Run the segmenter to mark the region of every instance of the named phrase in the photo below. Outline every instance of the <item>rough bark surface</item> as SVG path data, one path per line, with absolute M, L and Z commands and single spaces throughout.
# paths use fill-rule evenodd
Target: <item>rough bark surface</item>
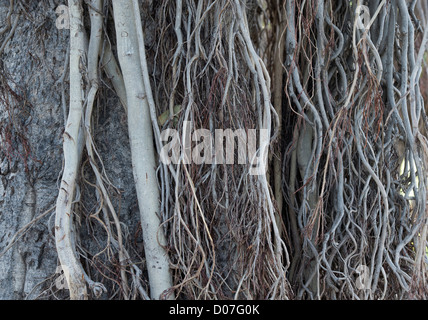
M 10 102 L 9 106 L 0 102 L 0 130 L 3 138 L 11 121 L 11 111 L 17 123 L 14 128 L 26 128 L 22 140 L 10 141 L 10 145 L 3 141 L 0 150 L 0 253 L 10 244 L 15 233 L 39 215 L 54 206 L 58 195 L 59 175 L 62 170 L 62 137 L 64 125 L 64 115 L 61 99 L 61 88 L 56 82 L 63 76 L 69 33 L 68 29 L 56 29 L 55 22 L 58 17 L 54 10 L 63 2 L 58 1 L 30 2 L 28 4 L 28 17 L 21 17 L 13 37 L 5 48 L 2 57 L 3 71 L 3 80 L 24 99 Z M 10 299 L 59 298 L 68 296 L 68 292 L 56 284 L 64 283 L 58 264 L 54 235 L 54 210 L 26 230 L 23 235 L 0 259 L 0 299 Z M 122 193 L 114 200 L 121 218 L 127 222 L 134 246 L 142 252 L 142 238 L 138 231 L 138 212 L 131 168 L 131 159 L 127 132 L 126 115 L 119 101 L 106 89 L 103 93 L 103 110 L 97 110 L 96 119 L 98 123 L 96 135 L 98 151 L 104 159 L 109 159 L 104 164 L 109 179 Z M 81 224 L 80 236 L 83 244 L 91 246 L 90 236 L 83 217 Z M 8 10 L 8 3 L 0 1 L 0 20 L 3 22 Z M 88 198 L 84 200 L 90 210 L 96 200 Z M 24 150 L 23 139 L 28 142 L 29 154 Z

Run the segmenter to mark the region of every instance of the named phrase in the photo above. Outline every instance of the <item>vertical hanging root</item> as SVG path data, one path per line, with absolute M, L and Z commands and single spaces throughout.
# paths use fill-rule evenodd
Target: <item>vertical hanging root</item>
M 164 233 L 160 226 L 160 215 L 159 193 L 156 174 L 155 149 L 153 138 L 152 124 L 145 85 L 143 79 L 143 71 L 140 66 L 145 64 L 139 50 L 137 24 L 136 19 L 140 19 L 139 11 L 134 12 L 132 1 L 114 1 L 113 6 L 118 48 L 119 62 L 122 70 L 127 96 L 128 127 L 132 158 L 133 170 L 139 206 L 144 243 L 146 262 L 150 285 L 150 294 L 153 299 L 165 298 L 168 289 L 172 287 L 168 256 L 164 247 L 166 243 Z M 173 298 L 171 293 L 168 298 Z M 144 49 L 144 44 L 140 44 Z
M 129 254 L 124 247 L 120 221 L 111 200 L 105 184 L 108 180 L 103 175 L 104 169 L 100 170 L 97 163 L 102 163 L 94 143 L 92 129 L 92 112 L 95 106 L 99 84 L 98 77 L 98 65 L 103 41 L 102 0 L 92 0 L 88 5 L 91 22 L 91 33 L 88 47 L 83 25 L 82 1 L 69 1 L 70 27 L 70 106 L 64 136 L 64 169 L 56 207 L 55 236 L 58 255 L 70 292 L 70 299 L 88 299 L 86 281 L 97 297 L 107 290 L 104 286 L 91 280 L 85 272 L 80 262 L 76 247 L 76 232 L 73 222 L 73 202 L 77 179 L 84 146 L 86 145 L 87 155 L 96 179 L 96 196 L 101 203 L 100 207 L 103 211 L 105 223 L 95 216 L 99 213 L 91 215 L 104 226 L 108 234 L 107 249 L 111 244 L 119 255 L 121 289 L 125 300 L 138 291 L 143 299 L 149 299 L 140 280 L 141 270 L 132 262 Z M 123 77 L 117 65 L 109 45 L 104 47 L 102 59 L 104 70 L 110 78 L 123 105 L 127 110 L 127 103 L 131 101 L 132 107 L 129 116 L 132 120 L 130 126 L 131 146 L 135 171 L 144 237 L 146 258 L 152 297 L 158 299 L 172 286 L 167 255 L 162 246 L 166 241 L 160 229 L 158 193 L 154 157 L 155 152 L 151 138 L 151 128 L 150 115 L 145 97 L 146 92 L 141 71 L 127 73 L 128 89 L 132 98 L 126 97 L 126 91 Z M 136 60 L 132 62 L 122 60 L 122 67 L 128 71 L 136 66 L 145 65 L 145 61 L 140 61 L 138 43 L 135 29 L 137 25 L 133 17 L 132 8 L 128 6 L 125 10 L 131 8 L 126 14 L 131 13 L 132 19 L 128 21 L 126 32 L 132 33 L 135 41 L 131 44 L 127 42 L 128 37 L 121 33 L 119 39 L 124 38 L 122 56 L 129 56 L 128 50 L 131 46 L 136 54 L 132 58 Z M 126 270 L 129 265 L 132 278 L 132 293 L 129 287 Z M 109 216 L 113 218 L 116 234 L 113 233 Z M 135 76 L 141 81 L 135 86 L 133 80 Z M 89 80 L 88 87 L 84 87 L 84 78 Z M 143 116 L 140 111 L 144 109 L 148 112 Z M 174 297 L 170 293 L 169 298 Z
M 83 269 L 76 255 L 74 240 L 72 236 L 73 230 L 73 216 L 72 203 L 75 191 L 77 174 L 79 165 L 82 147 L 81 141 L 79 137 L 83 107 L 82 86 L 82 75 L 79 67 L 80 61 L 85 50 L 85 36 L 82 30 L 82 8 L 79 0 L 69 0 L 70 26 L 70 104 L 69 113 L 63 137 L 64 161 L 64 169 L 56 205 L 55 230 L 55 234 L 56 246 L 60 263 L 64 272 L 69 289 L 71 299 L 87 299 L 87 293 Z

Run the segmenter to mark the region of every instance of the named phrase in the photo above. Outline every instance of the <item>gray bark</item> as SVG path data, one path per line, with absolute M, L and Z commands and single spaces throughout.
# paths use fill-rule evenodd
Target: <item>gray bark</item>
M 62 169 L 62 137 L 64 125 L 64 112 L 62 104 L 61 87 L 57 82 L 63 74 L 68 43 L 69 30 L 55 28 L 55 22 L 58 17 L 55 10 L 62 1 L 29 2 L 28 14 L 34 21 L 21 15 L 14 34 L 2 53 L 3 69 L 8 75 L 6 82 L 16 92 L 26 99 L 27 105 L 22 102 L 6 104 L 0 99 L 0 131 L 2 135 L 0 139 L 0 256 L 9 244 L 16 233 L 33 219 L 55 205 L 59 187 L 58 179 Z M 67 290 L 58 288 L 56 284 L 61 274 L 56 272 L 58 263 L 54 237 L 54 210 L 24 231 L 14 245 L 0 257 L 0 299 L 41 299 L 66 298 L 70 295 Z M 95 118 L 99 125 L 95 135 L 99 153 L 104 160 L 107 174 L 113 185 L 121 191 L 121 195 L 116 204 L 122 221 L 127 221 L 130 236 L 136 234 L 138 226 L 138 212 L 131 168 L 129 144 L 127 134 L 126 114 L 118 99 L 106 89 L 103 93 L 103 110 L 97 110 Z M 19 120 L 20 128 L 28 128 L 24 134 L 31 150 L 26 165 L 24 160 L 17 152 L 24 154 L 24 147 L 20 139 L 11 145 L 18 150 L 11 151 L 3 136 L 5 129 L 11 120 L 8 111 L 13 109 L 15 122 Z M 90 236 L 85 226 L 85 217 L 81 217 L 81 229 L 78 235 L 81 242 L 90 246 Z M 5 21 L 9 3 L 3 0 L 0 4 L 0 21 Z M 141 236 L 135 238 L 136 247 L 142 255 Z M 2 83 L 0 90 L 1 94 L 5 94 L 5 88 Z M 89 207 L 92 199 L 85 199 Z M 68 73 L 64 79 L 68 83 Z M 68 105 L 67 92 L 65 100 Z M 79 187 L 84 187 L 81 181 Z

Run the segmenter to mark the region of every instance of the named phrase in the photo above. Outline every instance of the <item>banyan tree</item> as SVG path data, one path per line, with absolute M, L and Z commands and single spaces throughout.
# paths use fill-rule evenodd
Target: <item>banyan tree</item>
M 67 0 L 1 0 L 0 13 L 0 299 L 426 299 L 428 262 L 427 178 L 428 154 L 427 81 L 428 3 L 423 0 L 199 0 Z

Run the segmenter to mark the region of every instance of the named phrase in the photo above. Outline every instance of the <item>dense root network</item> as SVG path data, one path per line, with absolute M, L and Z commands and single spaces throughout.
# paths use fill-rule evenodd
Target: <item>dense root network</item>
M 280 232 L 281 224 L 266 175 L 251 175 L 251 158 L 246 164 L 220 164 L 217 155 L 213 161 L 205 154 L 205 164 L 185 164 L 185 151 L 179 164 L 169 166 L 167 174 L 169 185 L 165 184 L 163 201 L 165 226 L 170 234 L 169 243 L 176 287 L 179 293 L 193 299 L 236 298 L 254 299 L 277 298 L 290 298 L 290 290 L 286 276 L 289 260 L 287 250 Z M 174 113 L 174 106 L 179 105 L 178 122 L 168 121 L 163 128 L 175 128 L 185 140 L 186 120 L 192 124 L 190 130 L 205 128 L 215 137 L 215 129 L 229 129 L 236 133 L 240 129 L 265 129 L 274 135 L 278 128 L 279 119 L 271 103 L 271 80 L 263 60 L 259 55 L 252 39 L 245 7 L 241 1 L 165 1 L 161 9 L 163 26 L 159 33 L 158 62 L 154 67 L 163 73 L 155 85 L 160 88 L 157 100 L 168 101 L 169 110 Z M 172 53 L 169 44 L 175 41 L 177 45 Z M 260 144 L 260 155 L 268 145 Z M 235 149 L 239 148 L 237 139 Z
M 427 298 L 427 179 L 428 143 L 426 135 L 428 125 L 420 81 L 428 37 L 426 1 L 270 0 L 187 0 L 143 2 L 141 15 L 138 1 L 69 0 L 70 48 L 67 53 L 66 71 L 59 81 L 66 120 L 64 139 L 64 168 L 61 176 L 55 218 L 55 233 L 58 255 L 72 298 L 103 297 L 113 298 L 256 299 L 400 299 Z M 120 193 L 108 178 L 96 146 L 94 112 L 105 102 L 99 93 L 106 85 L 113 89 L 126 111 L 144 244 L 144 255 L 129 244 L 129 231 L 125 221 L 120 221 L 115 197 Z M 258 137 L 256 159 L 268 158 L 266 174 L 252 174 L 255 157 L 238 164 L 240 138 L 234 139 L 235 147 L 231 165 L 204 152 L 202 163 L 192 161 L 198 142 L 216 136 L 217 129 L 245 132 L 247 139 L 251 129 L 268 132 L 267 141 Z M 177 146 L 169 155 L 176 161 L 160 162 L 166 129 L 178 133 Z M 87 249 L 79 237 L 83 222 L 90 229 L 95 245 Z M 0 54 L 17 24 L 8 14 L 8 24 L 0 33 L 4 40 Z M 157 39 L 149 50 L 144 43 L 145 29 Z M 195 129 L 205 129 L 206 137 L 191 137 Z M 68 68 L 70 103 L 65 102 Z M 362 20 L 361 9 L 370 17 Z
M 425 109 L 418 82 L 422 70 L 421 63 L 427 40 L 427 32 L 419 29 L 426 21 L 415 18 L 415 1 L 394 0 L 390 1 L 369 1 L 370 19 L 362 27 L 357 8 L 363 2 L 335 1 L 287 1 L 282 9 L 287 21 L 284 68 L 286 77 L 285 90 L 286 99 L 294 113 L 293 139 L 286 150 L 284 162 L 284 191 L 290 210 L 287 215 L 295 223 L 290 223 L 294 249 L 290 276 L 298 297 L 341 299 L 367 298 L 385 298 L 389 299 L 426 297 L 427 248 L 426 173 L 427 140 L 422 133 L 426 130 Z M 419 49 L 415 48 L 416 37 L 421 37 Z

